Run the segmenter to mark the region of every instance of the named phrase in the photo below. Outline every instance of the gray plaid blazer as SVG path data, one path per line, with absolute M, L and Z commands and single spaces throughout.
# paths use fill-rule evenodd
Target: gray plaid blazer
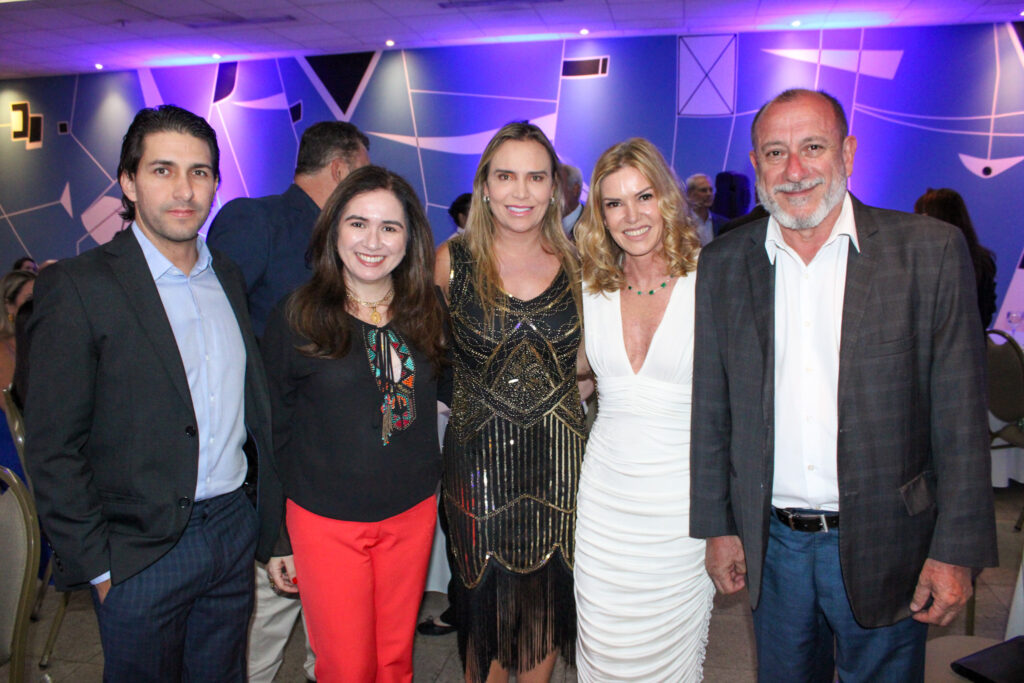
M 845 586 L 856 620 L 864 627 L 887 625 L 907 616 L 916 580 L 926 558 L 974 568 L 997 565 L 986 415 L 984 341 L 979 331 L 972 265 L 960 231 L 934 219 L 864 206 L 852 199 L 860 249 L 850 248 L 843 310 L 839 378 L 838 481 L 840 498 L 840 558 Z M 765 251 L 766 218 L 722 235 L 702 250 L 698 270 L 691 461 L 691 535 L 703 538 L 739 534 L 745 551 L 751 604 L 758 605 L 772 494 L 774 447 L 774 269 Z

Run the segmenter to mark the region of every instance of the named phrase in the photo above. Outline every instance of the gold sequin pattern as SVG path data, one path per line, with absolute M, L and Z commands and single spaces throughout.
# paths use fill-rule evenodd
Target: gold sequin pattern
M 561 271 L 552 286 L 536 298 L 526 302 L 507 296 L 500 301 L 491 324 L 484 324 L 481 304 L 472 284 L 472 265 L 467 252 L 457 240 L 448 242 L 453 266 L 449 292 L 453 338 L 454 390 L 450 422 L 445 441 L 445 501 L 455 560 L 468 587 L 478 584 L 488 563 L 494 561 L 513 573 L 527 573 L 542 567 L 558 548 L 571 569 L 573 563 L 576 496 L 584 446 L 584 422 L 576 380 L 576 357 L 581 335 L 580 322 L 569 278 Z

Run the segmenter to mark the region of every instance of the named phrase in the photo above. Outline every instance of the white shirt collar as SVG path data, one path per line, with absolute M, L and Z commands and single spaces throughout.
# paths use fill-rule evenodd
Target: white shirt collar
M 843 198 L 841 211 L 828 238 L 823 246 L 827 246 L 843 235 L 848 237 L 852 246 L 859 252 L 859 242 L 854 217 L 851 197 L 848 191 Z M 778 250 L 793 251 L 786 243 L 781 232 L 781 228 L 774 216 L 770 216 L 766 233 L 765 246 L 770 262 L 774 265 Z

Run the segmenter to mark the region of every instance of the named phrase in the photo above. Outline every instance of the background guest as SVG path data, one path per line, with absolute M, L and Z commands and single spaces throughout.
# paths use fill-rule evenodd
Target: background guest
M 279 591 L 300 592 L 319 681 L 412 681 L 412 642 L 435 527 L 440 461 L 435 418 L 444 359 L 444 309 L 432 283 L 433 237 L 415 192 L 399 175 L 370 165 L 350 173 L 329 198 L 316 225 L 310 245 L 313 278 L 273 309 L 262 341 L 273 405 L 275 453 L 287 498 L 286 522 L 291 545 L 268 563 L 268 570 Z
M 715 197 L 715 192 L 710 179 L 706 174 L 698 173 L 688 177 L 685 182 L 687 203 L 697 218 L 697 235 L 702 247 L 718 236 L 721 227 L 729 220 L 725 217 L 713 212 L 711 208 Z
M 15 261 L 12 267 L 13 271 L 22 270 L 38 273 L 39 268 L 35 260 L 29 256 L 23 256 Z
M 472 197 L 472 193 L 463 193 L 456 198 L 448 208 L 448 213 L 452 220 L 456 229 L 449 238 L 460 235 L 464 232 L 467 220 Z
M 31 270 L 12 270 L 0 279 L 0 292 L 2 292 L 5 309 L 5 315 L 0 320 L 0 388 L 5 388 L 11 385 L 15 372 L 16 350 L 15 318 L 20 308 L 32 297 L 36 278 L 35 272 Z
M 582 190 L 582 174 L 578 167 L 567 164 L 559 164 L 559 182 L 562 207 L 562 224 L 568 240 L 573 241 L 573 230 L 582 215 L 584 206 L 580 201 Z
M 980 244 L 966 205 L 961 195 L 954 190 L 948 188 L 934 189 L 930 188 L 917 199 L 914 206 L 915 213 L 933 217 L 955 226 L 960 229 L 966 239 L 973 266 L 977 290 L 977 301 L 983 329 L 990 328 L 997 309 L 996 304 L 996 265 L 993 252 Z

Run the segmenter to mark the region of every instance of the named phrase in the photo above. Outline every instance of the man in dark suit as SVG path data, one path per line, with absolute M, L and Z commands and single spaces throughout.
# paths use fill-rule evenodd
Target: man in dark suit
M 970 257 L 957 230 L 926 218 L 864 206 L 845 191 L 856 148 L 840 104 L 824 92 L 786 91 L 761 109 L 754 121 L 752 159 L 760 198 L 771 215 L 722 236 L 702 251 L 698 275 L 692 435 L 691 535 L 708 539 L 706 566 L 718 589 L 727 593 L 748 586 L 753 610 L 761 681 L 832 681 L 834 669 L 853 680 L 921 681 L 927 624 L 947 625 L 970 596 L 972 569 L 997 564 L 986 430 L 983 342 L 977 331 Z
M 210 210 L 219 177 L 216 134 L 202 118 L 170 105 L 139 111 L 124 138 L 118 175 L 123 194 L 123 218 L 133 223 L 107 244 L 46 269 L 38 280 L 30 332 L 32 372 L 26 414 L 26 459 L 34 482 L 41 520 L 55 550 L 55 580 L 62 591 L 92 585 L 104 653 L 105 681 L 245 680 L 245 631 L 252 604 L 252 558 L 267 558 L 280 529 L 283 500 L 271 458 L 270 410 L 265 375 L 247 312 L 243 281 L 236 266 L 196 238 Z
M 313 228 L 321 209 L 338 184 L 353 170 L 369 164 L 369 139 L 350 122 L 323 121 L 306 128 L 300 141 L 293 184 L 282 194 L 258 198 L 237 198 L 227 203 L 217 214 L 208 232 L 208 245 L 224 252 L 240 267 L 245 278 L 250 311 L 257 336 L 262 336 L 267 315 L 280 299 L 311 277 L 311 270 L 305 258 Z
M 237 198 L 227 203 L 217 214 L 208 232 L 208 245 L 224 252 L 241 268 L 245 281 L 249 309 L 257 336 L 262 337 L 267 316 L 279 300 L 310 278 L 311 272 L 306 255 L 313 229 L 322 208 L 336 187 L 351 171 L 369 164 L 369 139 L 350 122 L 324 121 L 312 125 L 304 131 L 299 146 L 293 183 L 283 194 L 256 198 Z M 296 622 L 301 617 L 301 604 L 295 595 L 277 595 L 264 567 L 257 564 L 255 611 L 250 627 L 248 666 L 250 683 L 271 683 L 283 661 L 283 652 Z M 307 654 L 304 667 L 308 679 L 313 680 L 315 659 L 307 640 Z

